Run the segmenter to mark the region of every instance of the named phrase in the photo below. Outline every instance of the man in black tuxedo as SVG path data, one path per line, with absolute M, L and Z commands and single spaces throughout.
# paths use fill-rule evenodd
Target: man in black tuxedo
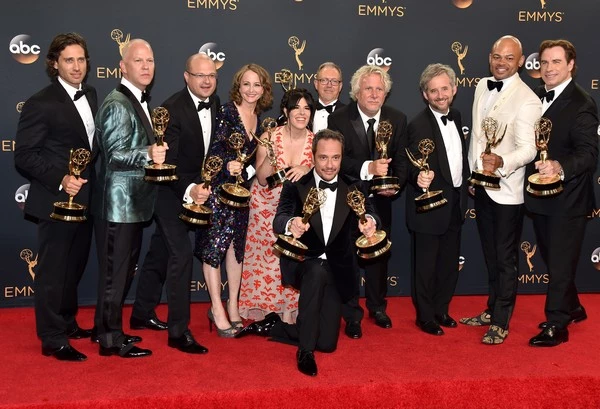
M 466 144 L 461 132 L 462 128 L 460 112 L 451 106 L 456 90 L 456 75 L 451 67 L 441 64 L 430 64 L 423 72 L 420 79 L 420 88 L 428 106 L 408 124 L 408 137 L 410 153 L 417 159 L 421 158 L 418 145 L 425 139 L 431 140 L 436 146 L 427 161 L 429 171 L 420 170 L 414 166 L 410 167 L 406 196 L 406 217 L 411 236 L 412 276 L 412 298 L 416 311 L 416 323 L 422 331 L 434 335 L 444 335 L 441 326 L 452 328 L 456 327 L 457 323 L 448 313 L 449 304 L 452 298 L 458 278 L 458 262 L 460 250 L 461 229 L 467 207 L 467 190 L 468 168 Z M 415 200 L 427 188 L 433 191 L 441 191 L 443 196 L 448 202 L 444 205 L 423 211 L 417 210 Z
M 156 195 L 156 186 L 144 180 L 144 166 L 151 163 L 162 164 L 165 160 L 168 143 L 158 147 L 154 140 L 148 104 L 147 88 L 153 80 L 155 67 L 153 51 L 149 43 L 141 39 L 133 39 L 124 47 L 120 66 L 122 74 L 121 83 L 105 99 L 97 115 L 98 142 L 101 159 L 93 204 L 97 251 L 99 262 L 99 277 L 98 300 L 95 321 L 100 348 L 100 355 L 106 356 L 115 355 L 125 358 L 149 356 L 152 351 L 134 346 L 141 338 L 126 336 L 122 331 L 122 306 L 124 297 L 135 271 L 141 247 L 143 229 L 152 218 Z
M 341 173 L 362 180 L 371 180 L 373 176 L 390 174 L 399 178 L 401 187 L 405 183 L 407 175 L 407 164 L 404 152 L 407 143 L 406 128 L 407 120 L 403 113 L 387 106 L 383 106 L 392 84 L 389 74 L 379 67 L 365 65 L 356 71 L 352 77 L 350 95 L 353 101 L 348 105 L 337 110 L 329 116 L 328 123 L 329 129 L 340 131 L 345 137 L 344 156 Z M 377 325 L 383 328 L 391 328 L 392 323 L 386 312 L 386 300 L 389 253 L 374 260 L 366 261 L 361 260 L 360 264 L 365 270 L 365 286 L 366 304 L 370 316 L 374 318 Z M 344 305 L 343 314 L 346 323 L 345 334 L 354 339 L 362 337 L 361 322 L 364 312 L 358 304 L 358 291 L 354 298 Z M 374 196 L 375 209 L 381 218 L 383 228 L 391 238 L 392 210 L 392 198 L 398 193 L 393 190 L 379 190 Z M 393 131 L 388 148 L 388 159 L 378 159 L 374 138 L 378 127 L 382 120 L 392 123 Z
M 169 345 L 187 353 L 206 353 L 207 349 L 197 343 L 188 328 L 190 317 L 190 284 L 193 266 L 193 249 L 188 235 L 192 226 L 179 218 L 183 202 L 203 204 L 210 193 L 210 188 L 204 189 L 202 183 L 202 166 L 216 127 L 215 120 L 220 101 L 214 94 L 217 83 L 217 70 L 214 62 L 205 54 L 199 53 L 188 58 L 184 72 L 185 88 L 168 98 L 162 106 L 169 111 L 170 119 L 165 135 L 169 148 L 166 158 L 166 162 L 177 166 L 178 180 L 159 186 L 154 215 L 156 230 L 145 258 L 138 282 L 136 297 L 130 322 L 132 328 L 164 329 L 156 317 L 154 309 L 160 301 L 162 286 L 166 277 L 169 312 L 168 317 Z
M 548 161 L 538 160 L 527 168 L 527 176 L 537 172 L 550 178 L 558 175 L 564 190 L 556 196 L 542 197 L 527 194 L 525 198 L 526 208 L 531 212 L 539 250 L 548 270 L 549 280 L 545 307 L 546 321 L 540 325 L 544 329 L 529 341 L 530 346 L 555 346 L 568 340 L 567 324 L 588 318 L 579 300 L 574 280 L 588 217 L 595 205 L 594 188 L 594 178 L 598 157 L 598 119 L 596 102 L 572 79 L 576 72 L 576 50 L 568 40 L 546 40 L 541 43 L 539 52 L 541 77 L 545 84 L 536 89 L 536 94 L 542 99 L 543 116 L 553 122 L 548 145 Z
M 252 333 L 264 336 L 272 336 L 274 340 L 298 345 L 297 365 L 300 372 L 312 376 L 318 373 L 313 351 L 332 352 L 336 349 L 339 335 L 342 302 L 354 296 L 357 284 L 354 274 L 356 264 L 354 239 L 357 235 L 357 217 L 347 204 L 347 193 L 358 185 L 351 186 L 346 178 L 338 175 L 342 161 L 344 138 L 339 132 L 326 129 L 317 133 L 313 140 L 314 169 L 295 183 L 288 182 L 284 185 L 273 225 L 275 233 L 292 235 L 308 247 L 305 261 L 299 262 L 282 255 L 280 259 L 283 285 L 292 285 L 300 291 L 298 319 L 296 324 L 283 323 L 277 314 L 271 312 L 264 320 L 251 324 L 240 331 L 237 337 Z M 324 188 L 327 198 L 325 202 L 306 224 L 302 223 L 303 205 L 310 189 L 315 187 Z M 358 223 L 358 229 L 369 238 L 374 234 L 377 222 L 373 213 L 373 209 L 367 202 L 367 223 Z
M 69 339 L 90 337 L 91 331 L 79 328 L 76 319 L 78 303 L 77 288 L 87 263 L 91 241 L 92 221 L 70 222 L 53 220 L 50 215 L 53 211 L 53 202 L 68 202 L 69 195 L 76 196 L 76 203 L 88 206 L 94 177 L 93 158 L 96 154 L 94 116 L 97 110 L 97 98 L 95 89 L 82 83 L 89 72 L 89 56 L 85 40 L 76 33 L 58 34 L 50 45 L 46 59 L 46 70 L 52 81 L 50 85 L 28 99 L 21 114 L 16 137 L 15 166 L 31 183 L 28 199 L 25 205 L 25 216 L 38 224 L 38 268 L 34 283 L 37 336 L 42 340 L 42 355 L 53 356 L 59 360 L 82 361 L 87 357 L 69 345 Z M 84 148 L 92 152 L 92 161 L 79 178 L 69 175 L 70 150 Z
M 313 121 L 312 129 L 315 134 L 321 130 L 327 128 L 329 115 L 337 109 L 346 105 L 338 100 L 343 85 L 341 68 L 336 64 L 332 62 L 325 62 L 319 66 L 314 81 L 314 86 L 318 95 L 318 101 Z

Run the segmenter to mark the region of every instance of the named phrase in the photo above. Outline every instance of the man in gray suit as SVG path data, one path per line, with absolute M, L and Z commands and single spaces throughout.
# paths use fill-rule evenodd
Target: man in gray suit
M 144 181 L 144 166 L 153 162 L 159 164 L 164 162 L 168 147 L 166 143 L 162 146 L 153 145 L 153 134 L 147 101 L 148 97 L 146 88 L 153 80 L 155 67 L 152 48 L 145 40 L 135 39 L 124 47 L 120 66 L 122 73 L 122 83 L 106 97 L 98 113 L 96 120 L 101 161 L 96 192 L 93 200 L 99 272 L 98 302 L 95 323 L 100 344 L 100 356 L 117 355 L 121 357 L 140 357 L 150 355 L 150 350 L 136 347 L 129 337 L 124 336 L 122 325 L 122 303 L 128 284 L 135 271 L 140 251 L 144 225 L 152 218 L 156 193 L 156 186 Z

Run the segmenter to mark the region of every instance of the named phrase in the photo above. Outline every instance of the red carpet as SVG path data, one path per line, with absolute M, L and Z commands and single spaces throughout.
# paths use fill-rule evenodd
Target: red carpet
M 444 337 L 436 337 L 422 333 L 414 326 L 414 311 L 409 298 L 393 298 L 389 300 L 388 312 L 394 323 L 394 329 L 382 330 L 366 319 L 363 325 L 364 337 L 360 340 L 351 340 L 342 335 L 337 352 L 330 354 L 316 353 L 319 374 L 315 379 L 300 374 L 295 368 L 295 348 L 256 337 L 247 337 L 239 340 L 218 338 L 215 333 L 209 334 L 206 318 L 207 304 L 194 304 L 191 329 L 198 340 L 211 351 L 205 356 L 189 356 L 167 347 L 165 332 L 129 331 L 144 337 L 143 347 L 153 349 L 153 357 L 128 360 L 115 357 L 99 357 L 97 346 L 86 340 L 73 341 L 73 346 L 89 356 L 85 363 L 64 363 L 41 355 L 39 343 L 35 336 L 33 309 L 0 309 L 0 408 L 109 408 L 113 409 L 128 408 L 305 408 L 488 408 L 492 409 L 515 408 L 600 408 L 600 368 L 599 337 L 600 294 L 581 295 L 590 319 L 570 327 L 570 341 L 555 348 L 538 349 L 527 346 L 527 340 L 538 332 L 536 326 L 543 318 L 544 296 L 519 296 L 509 335 L 504 345 L 490 347 L 479 342 L 486 329 L 461 326 L 456 329 L 447 329 Z M 455 297 L 450 312 L 456 318 L 481 312 L 485 298 L 477 296 Z M 93 308 L 80 311 L 79 322 L 84 327 L 92 326 Z M 158 316 L 166 317 L 166 307 L 161 305 Z M 126 307 L 125 316 L 128 322 L 130 309 Z

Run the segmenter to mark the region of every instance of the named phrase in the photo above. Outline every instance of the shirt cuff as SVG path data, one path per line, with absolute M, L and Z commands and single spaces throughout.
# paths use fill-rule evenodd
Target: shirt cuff
M 250 165 L 246 168 L 247 176 L 247 180 L 250 180 L 256 173 L 256 169 L 251 165 Z
M 293 219 L 292 217 L 291 220 L 290 218 L 286 224 L 285 229 L 284 235 L 291 236 L 292 234 L 290 227 L 291 227 L 291 223 Z
M 191 183 L 186 189 L 186 190 L 183 197 L 183 201 L 187 203 L 193 203 L 193 200 L 190 195 L 191 191 L 192 188 L 197 185 L 195 183 Z
M 365 161 L 362 166 L 360 172 L 360 179 L 370 181 L 373 177 L 375 175 L 370 175 L 368 172 L 368 167 L 372 161 Z

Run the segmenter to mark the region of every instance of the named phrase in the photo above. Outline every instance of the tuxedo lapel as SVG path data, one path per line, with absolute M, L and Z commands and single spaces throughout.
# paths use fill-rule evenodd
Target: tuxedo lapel
M 332 242 L 340 231 L 344 224 L 346 220 L 348 213 L 350 210 L 349 206 L 346 202 L 347 195 L 349 191 L 349 188 L 343 180 L 338 176 L 338 187 L 336 191 L 337 196 L 335 206 L 334 217 L 331 230 L 328 239 L 328 243 Z
M 551 119 L 557 117 L 564 108 L 571 100 L 572 94 L 575 88 L 575 82 L 572 80 L 569 84 L 552 103 L 548 108 L 542 115 Z M 538 90 L 537 94 L 540 96 L 545 93 L 545 89 L 542 85 Z
M 183 92 L 184 92 L 186 96 L 184 103 L 182 107 L 184 115 L 187 119 L 184 123 L 191 128 L 192 135 L 196 135 L 197 143 L 203 148 L 202 153 L 206 152 L 208 147 L 205 147 L 204 144 L 203 132 L 200 120 L 198 114 L 197 108 L 194 104 L 193 100 L 186 88 Z
M 116 89 L 120 92 L 124 94 L 131 102 L 134 109 L 142 123 L 146 131 L 146 133 L 151 143 L 155 142 L 154 141 L 153 134 L 154 136 L 153 128 L 148 118 L 148 117 L 141 104 L 133 94 L 125 85 L 119 84 Z
M 361 144 L 366 151 L 370 153 L 370 157 L 372 153 L 370 150 L 369 143 L 367 139 L 366 131 L 357 107 L 355 102 L 353 106 L 353 111 L 351 116 L 350 121 L 355 132 L 358 137 L 357 139 L 361 142 Z
M 74 125 L 77 134 L 83 145 L 79 146 L 92 150 L 90 146 L 88 137 L 85 125 L 74 103 L 67 92 L 57 80 L 55 83 L 55 89 L 58 102 L 63 105 L 63 111 L 68 118 L 68 121 Z M 96 114 L 95 113 L 92 109 L 92 114 Z M 79 147 L 71 147 L 75 149 Z
M 447 156 L 447 152 L 443 138 L 440 130 L 439 125 L 434 115 L 428 106 L 426 109 L 427 114 L 433 134 L 434 141 L 435 145 L 435 151 L 437 151 L 438 166 L 442 175 L 447 182 L 451 184 L 453 183 L 451 173 Z M 445 126 L 453 126 L 454 122 L 450 122 Z

